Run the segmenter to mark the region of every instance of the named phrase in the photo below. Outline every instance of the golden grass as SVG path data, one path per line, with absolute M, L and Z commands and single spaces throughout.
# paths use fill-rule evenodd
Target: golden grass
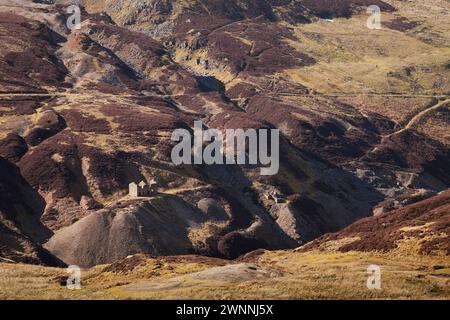
M 380 30 L 369 30 L 366 26 L 367 15 L 361 15 L 348 19 L 336 19 L 331 23 L 319 21 L 310 24 L 295 26 L 294 33 L 297 39 L 287 41 L 291 46 L 300 52 L 306 53 L 316 59 L 317 63 L 308 67 L 286 70 L 282 74 L 295 82 L 324 93 L 345 92 L 412 92 L 420 89 L 421 92 L 438 93 L 446 94 L 449 89 L 449 72 L 442 67 L 447 63 L 450 52 L 450 48 L 426 43 L 418 36 L 389 29 L 385 26 Z M 444 34 L 450 32 L 450 24 L 445 24 L 438 29 Z M 393 14 L 383 13 L 383 20 L 390 20 L 394 18 Z M 413 67 L 411 74 L 406 75 L 404 70 Z M 435 79 L 438 73 L 440 80 Z M 402 15 L 401 11 L 395 14 Z
M 17 264 L 1 264 L 0 285 L 3 289 L 0 293 L 0 299 L 30 299 L 34 298 L 51 299 L 175 299 L 354 299 L 450 299 L 450 261 L 448 256 L 419 256 L 411 253 L 402 255 L 404 248 L 387 253 L 368 253 L 352 252 L 346 253 L 317 251 L 305 253 L 295 252 L 289 250 L 268 252 L 257 258 L 256 264 L 284 274 L 282 277 L 236 282 L 199 280 L 189 276 L 193 273 L 213 267 L 201 262 L 168 262 L 163 259 L 149 259 L 129 273 L 102 272 L 102 266 L 82 271 L 82 290 L 71 291 L 58 284 L 54 277 L 66 275 L 63 269 L 49 268 Z M 366 285 L 368 276 L 367 266 L 375 264 L 381 267 L 381 290 L 369 290 Z M 148 280 L 158 284 L 156 289 L 148 290 Z

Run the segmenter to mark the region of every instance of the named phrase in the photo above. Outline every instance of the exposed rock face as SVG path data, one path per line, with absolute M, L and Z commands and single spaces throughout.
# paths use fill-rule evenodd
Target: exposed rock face
M 123 207 L 117 206 L 93 213 L 70 226 L 57 232 L 45 246 L 49 250 L 66 262 L 84 267 L 90 267 L 98 264 L 109 263 L 136 253 L 145 253 L 150 255 L 181 254 L 187 254 L 193 251 L 191 242 L 189 238 L 189 228 L 206 221 L 206 217 L 200 212 L 187 203 L 175 198 L 166 198 L 141 204 L 135 202 L 122 204 Z
M 15 10 L 0 2 L 0 70 L 0 154 L 5 175 L 0 180 L 8 195 L 0 208 L 8 236 L 28 244 L 18 251 L 38 262 L 42 243 L 63 262 L 88 266 L 116 261 L 136 252 L 154 255 L 193 253 L 232 258 L 258 248 L 277 249 L 298 247 L 328 232 L 335 232 L 364 217 L 402 207 L 442 191 L 450 186 L 448 126 L 448 61 L 445 24 L 438 28 L 426 15 L 421 19 L 426 25 L 417 32 L 418 23 L 408 23 L 399 16 L 408 14 L 401 1 L 344 0 L 334 1 L 257 0 L 253 1 L 85 0 L 80 29 L 67 30 L 65 3 L 38 2 L 15 0 Z M 170 159 L 172 131 L 179 128 L 191 130 L 195 119 L 214 129 L 280 128 L 280 170 L 275 176 L 260 176 L 256 167 L 216 165 L 175 166 Z M 367 5 L 378 4 L 386 18 L 383 40 L 364 37 Z M 127 198 L 128 183 L 151 180 L 156 177 L 160 193 L 148 199 Z M 264 197 L 269 190 L 277 190 L 286 201 L 279 204 Z M 8 240 L 2 255 L 10 256 L 17 246 Z M 349 45 L 348 32 L 357 39 Z M 390 44 L 398 40 L 399 50 Z
M 96 81 L 111 85 L 116 85 L 120 84 L 132 87 L 137 87 L 137 77 L 133 69 L 128 66 L 113 53 L 94 41 L 87 35 L 83 33 L 73 33 L 68 36 L 68 40 L 58 51 L 59 58 L 63 61 L 65 66 L 70 70 L 68 81 L 74 83 L 80 83 L 92 81 Z

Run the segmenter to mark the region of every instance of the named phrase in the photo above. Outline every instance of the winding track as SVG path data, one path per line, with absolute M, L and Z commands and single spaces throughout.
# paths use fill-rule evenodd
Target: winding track
M 399 134 L 405 132 L 405 131 L 410 129 L 416 124 L 420 121 L 421 118 L 430 113 L 450 103 L 450 99 L 446 99 L 446 100 L 441 101 L 434 105 L 418 113 L 402 128 L 392 133 L 385 136 L 383 136 L 383 140 Z
M 316 96 L 329 97 L 352 96 L 359 96 L 363 95 L 370 96 L 403 97 L 424 97 L 445 98 L 445 100 L 439 101 L 437 104 L 433 105 L 426 109 L 421 111 L 412 117 L 410 121 L 402 128 L 394 132 L 389 134 L 382 137 L 381 144 L 386 139 L 410 129 L 417 123 L 419 122 L 421 118 L 430 113 L 450 103 L 450 97 L 447 95 L 419 95 L 397 94 L 380 94 L 382 93 L 366 94 L 355 93 L 353 94 L 306 94 L 284 93 L 280 93 L 277 95 L 284 96 Z M 0 93 L 0 97 L 45 97 L 68 96 L 76 96 L 82 93 L 70 92 L 66 93 L 62 92 L 57 93 Z M 110 94 L 101 94 L 98 96 L 110 96 Z
M 369 155 L 369 154 L 374 152 L 388 139 L 394 136 L 402 133 L 410 129 L 416 124 L 420 121 L 420 119 L 429 113 L 430 113 L 437 110 L 445 105 L 450 103 L 450 98 L 449 97 L 448 99 L 441 101 L 434 105 L 426 109 L 419 112 L 414 116 L 411 119 L 405 126 L 394 132 L 387 135 L 382 136 L 380 143 L 376 145 L 371 149 L 365 153 L 365 156 Z

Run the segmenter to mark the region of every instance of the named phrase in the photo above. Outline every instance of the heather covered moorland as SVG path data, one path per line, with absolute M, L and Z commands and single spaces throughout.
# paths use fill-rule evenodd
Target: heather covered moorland
M 450 210 L 449 204 L 450 166 L 450 23 L 449 1 L 351 0 L 263 0 L 259 1 L 215 0 L 149 0 L 141 1 L 107 0 L 60 1 L 0 0 L 0 288 L 0 298 L 206 298 L 211 299 L 276 298 L 449 298 Z M 280 129 L 280 165 L 276 175 L 263 176 L 257 167 L 249 165 L 175 165 L 171 159 L 172 133 L 177 129 L 191 130 L 199 119 L 207 129 Z M 66 265 L 82 267 L 82 289 L 73 291 L 65 288 Z M 366 289 L 367 266 L 380 265 L 383 276 L 382 291 Z M 142 181 L 155 185 L 155 192 L 138 198 L 130 195 L 129 184 Z M 367 8 L 373 4 L 381 10 L 381 28 L 369 29 Z M 67 8 L 75 2 L 80 9 L 80 25 L 70 28 Z

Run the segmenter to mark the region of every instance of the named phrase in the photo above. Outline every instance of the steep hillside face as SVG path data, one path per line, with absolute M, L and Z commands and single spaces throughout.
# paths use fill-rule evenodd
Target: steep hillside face
M 52 232 L 41 224 L 40 219 L 43 210 L 44 204 L 43 200 L 35 190 L 31 188 L 21 176 L 17 167 L 0 156 L 0 229 L 1 233 L 0 240 L 0 259 L 4 262 L 9 262 L 13 261 L 27 263 L 52 265 L 53 266 L 64 266 L 63 262 L 58 259 L 38 244 L 51 237 Z
M 19 170 L 15 165 L 0 157 L 0 169 L 1 175 L 0 179 L 1 195 L 0 212 L 3 218 L 14 223 L 16 227 L 33 240 L 47 239 L 51 233 L 42 226 L 40 222 L 40 217 L 44 207 L 44 201 L 40 196 L 20 175 Z
M 155 255 L 193 253 L 234 258 L 257 248 L 276 249 L 297 247 L 328 232 L 338 231 L 361 218 L 391 210 L 440 192 L 449 187 L 448 94 L 449 90 L 448 25 L 439 10 L 443 3 L 433 0 L 433 6 L 421 0 L 407 8 L 402 1 L 219 1 L 152 1 L 84 0 L 80 30 L 70 30 L 65 26 L 67 2 L 0 1 L 0 32 L 8 41 L 0 42 L 0 156 L 17 166 L 14 180 L 10 198 L 23 206 L 9 205 L 2 211 L 12 230 L 40 248 L 44 246 L 65 262 L 88 266 L 111 262 L 139 252 Z M 210 128 L 279 128 L 281 132 L 280 170 L 275 176 L 260 176 L 259 169 L 249 166 L 205 165 L 175 166 L 170 159 L 172 132 L 178 128 L 192 129 L 195 119 Z M 157 181 L 159 194 L 138 200 L 127 196 L 129 182 Z M 378 5 L 383 11 L 383 30 L 368 31 L 366 10 L 369 3 Z M 286 200 L 279 204 L 265 196 L 276 191 Z M 33 230 L 44 230 L 40 236 L 29 233 Z

